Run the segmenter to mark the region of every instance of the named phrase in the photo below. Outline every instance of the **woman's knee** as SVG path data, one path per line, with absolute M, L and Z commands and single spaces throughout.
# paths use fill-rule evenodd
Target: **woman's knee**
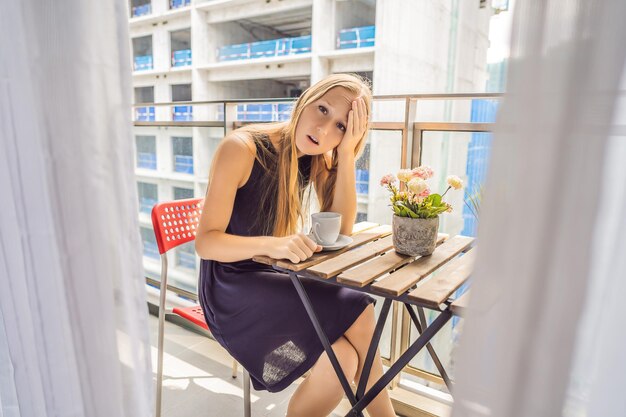
M 345 337 L 340 337 L 332 346 L 333 351 L 346 377 L 349 382 L 353 381 L 358 368 L 359 359 L 358 354 L 352 345 L 348 341 Z M 324 379 L 335 384 L 340 389 L 342 388 L 340 384 L 339 380 L 327 354 L 324 352 L 320 358 L 316 366 L 320 366 L 320 370 L 323 375 Z
M 375 312 L 373 304 L 369 304 L 344 335 L 349 342 L 357 349 L 361 348 L 363 344 L 369 345 L 369 343 L 375 330 L 376 322 Z

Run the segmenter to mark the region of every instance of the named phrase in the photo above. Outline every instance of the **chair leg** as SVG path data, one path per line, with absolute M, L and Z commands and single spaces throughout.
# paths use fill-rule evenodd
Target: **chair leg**
M 238 362 L 234 359 L 233 358 L 232 371 L 232 377 L 233 379 L 237 378 L 238 364 Z
M 157 351 L 158 349 L 157 360 L 157 370 L 156 393 L 156 398 L 155 413 L 156 417 L 161 417 L 162 395 L 163 367 L 164 328 L 166 299 L 167 277 L 167 258 L 165 254 L 161 254 L 161 259 L 162 263 L 160 295 L 159 300 L 158 334 Z
M 250 376 L 247 370 L 243 367 L 243 372 L 244 378 L 243 382 L 244 396 L 244 417 L 251 417 L 251 411 L 250 388 Z

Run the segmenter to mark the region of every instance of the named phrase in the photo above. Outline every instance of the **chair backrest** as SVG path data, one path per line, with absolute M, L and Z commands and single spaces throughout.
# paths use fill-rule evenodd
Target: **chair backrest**
M 154 205 L 151 216 L 155 235 L 157 242 L 159 253 L 162 254 L 175 247 L 195 239 L 197 228 L 202 211 L 204 198 L 193 198 L 180 200 L 161 202 Z

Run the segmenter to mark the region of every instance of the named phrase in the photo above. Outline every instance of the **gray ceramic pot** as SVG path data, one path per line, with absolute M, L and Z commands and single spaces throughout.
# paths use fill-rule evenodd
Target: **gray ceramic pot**
M 424 256 L 431 255 L 435 249 L 438 233 L 439 217 L 424 219 L 415 219 L 393 215 L 392 225 L 393 231 L 393 242 L 396 252 L 411 256 Z

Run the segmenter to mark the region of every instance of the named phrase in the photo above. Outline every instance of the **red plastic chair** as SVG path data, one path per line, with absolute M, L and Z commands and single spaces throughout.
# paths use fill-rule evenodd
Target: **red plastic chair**
M 156 417 L 161 417 L 161 405 L 163 370 L 163 351 L 166 291 L 167 287 L 167 275 L 168 265 L 166 252 L 180 245 L 194 240 L 203 206 L 203 198 L 195 198 L 157 203 L 152 210 L 152 221 L 159 252 L 161 256 L 161 276 L 159 308 L 157 378 L 156 407 Z M 174 308 L 172 312 L 209 331 L 200 305 L 186 308 Z M 249 373 L 244 369 L 244 417 L 250 417 L 251 413 Z M 237 374 L 237 362 L 233 360 L 233 379 Z

